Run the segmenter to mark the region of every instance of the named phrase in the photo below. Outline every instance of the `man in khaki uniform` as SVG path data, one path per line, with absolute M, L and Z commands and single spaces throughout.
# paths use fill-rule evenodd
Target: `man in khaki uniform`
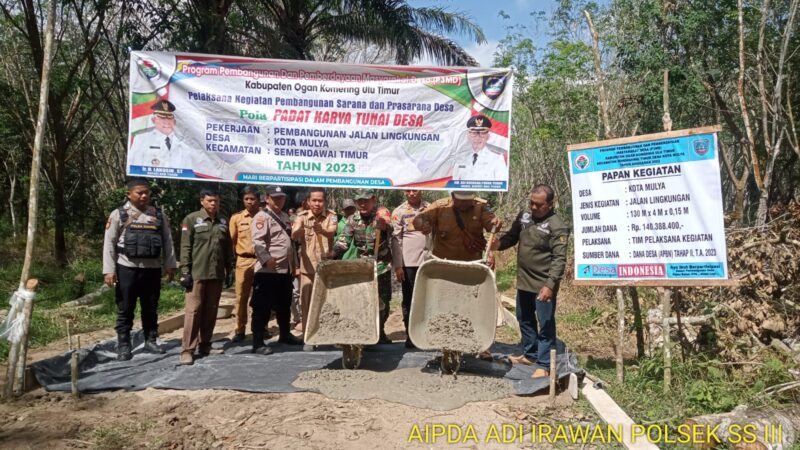
M 426 235 L 433 232 L 433 243 L 432 254 L 438 258 L 465 261 L 473 261 L 480 260 L 487 243 L 483 236 L 483 232 L 499 229 L 502 221 L 494 215 L 484 199 L 477 198 L 474 192 L 468 191 L 457 191 L 452 193 L 450 198 L 440 199 L 434 202 L 424 211 L 417 215 L 413 222 L 414 226 Z M 479 354 L 480 359 L 492 360 L 491 354 L 485 350 Z M 490 252 L 487 263 L 490 267 L 494 268 L 494 259 Z
M 325 209 L 326 199 L 326 194 L 323 188 L 312 188 L 306 200 L 308 208 L 299 213 L 292 225 L 292 239 L 300 243 L 300 284 L 303 331 L 307 323 L 313 283 L 317 265 L 321 260 L 332 257 L 332 246 L 337 227 L 337 216 L 334 211 Z M 304 345 L 303 351 L 314 351 L 313 346 Z
M 483 231 L 490 231 L 494 228 L 499 228 L 501 221 L 493 214 L 485 199 L 477 198 L 474 192 L 468 191 L 458 191 L 452 193 L 450 198 L 440 199 L 434 202 L 426 209 L 416 216 L 413 222 L 415 228 L 421 231 L 426 235 L 433 232 L 433 243 L 432 254 L 438 258 L 465 261 L 481 260 L 482 252 L 486 249 L 486 241 L 483 236 Z
M 272 353 L 271 349 L 264 345 L 263 339 L 265 327 L 271 311 L 275 311 L 280 333 L 278 342 L 291 345 L 301 345 L 303 342 L 291 335 L 290 314 L 290 306 L 292 298 L 292 282 L 296 265 L 294 248 L 290 235 L 289 215 L 282 211 L 287 196 L 280 186 L 267 186 L 267 208 L 256 215 L 253 221 L 252 238 L 256 253 L 254 294 L 252 302 L 253 310 L 252 324 L 253 342 L 252 352 L 263 355 Z
M 251 235 L 252 221 L 255 216 L 260 210 L 259 206 L 260 194 L 257 188 L 252 186 L 245 186 L 242 190 L 242 199 L 245 209 L 233 215 L 230 220 L 229 229 L 232 242 L 236 256 L 235 283 L 236 304 L 234 311 L 236 323 L 232 342 L 239 342 L 244 339 L 248 320 L 248 308 L 254 277 L 254 267 L 256 263 L 256 256 Z
M 234 265 L 233 249 L 230 238 L 227 221 L 219 216 L 219 195 L 217 191 L 203 188 L 200 193 L 201 209 L 186 216 L 181 224 L 181 284 L 186 290 L 184 324 L 180 364 L 185 365 L 193 364 L 195 349 L 202 357 L 214 353 L 222 353 L 222 350 L 212 350 L 211 344 L 223 282 Z

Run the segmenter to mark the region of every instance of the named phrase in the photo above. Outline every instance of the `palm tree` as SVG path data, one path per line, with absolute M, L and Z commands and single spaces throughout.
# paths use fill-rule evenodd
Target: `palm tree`
M 425 56 L 443 65 L 479 65 L 463 48 L 444 35 L 463 34 L 480 44 L 486 41 L 482 30 L 463 13 L 449 11 L 443 8 L 417 8 L 410 6 L 406 0 L 239 0 L 236 5 L 239 9 L 241 24 L 234 34 L 248 36 L 243 40 L 258 43 L 264 55 L 283 58 L 311 60 L 321 48 L 332 43 L 367 43 L 393 52 L 395 61 L 400 64 L 407 64 L 414 60 Z

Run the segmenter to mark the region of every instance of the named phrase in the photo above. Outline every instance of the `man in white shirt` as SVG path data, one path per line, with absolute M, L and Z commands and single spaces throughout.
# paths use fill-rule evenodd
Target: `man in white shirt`
M 506 177 L 506 163 L 502 155 L 494 152 L 487 147 L 492 121 L 484 115 L 478 115 L 470 118 L 467 123 L 467 135 L 472 151 L 458 158 L 454 167 L 452 178 L 455 181 L 503 181 Z
M 153 110 L 152 119 L 155 128 L 145 133 L 135 136 L 130 149 L 129 159 L 130 165 L 152 167 L 188 169 L 193 167 L 191 154 L 175 133 L 176 120 L 174 115 L 175 107 L 172 103 L 166 100 L 162 100 L 155 103 L 151 108 Z

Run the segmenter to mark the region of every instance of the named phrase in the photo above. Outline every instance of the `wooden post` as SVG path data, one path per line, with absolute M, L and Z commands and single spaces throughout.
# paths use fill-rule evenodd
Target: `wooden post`
M 72 343 L 70 331 L 70 321 L 68 318 L 66 321 L 66 329 L 68 344 L 68 351 L 72 351 L 73 350 L 72 345 Z
M 72 393 L 73 397 L 78 398 L 81 396 L 78 384 L 79 366 L 79 349 L 77 349 L 71 353 L 71 385 Z
M 618 383 L 624 383 L 624 355 L 623 353 L 625 337 L 625 303 L 624 294 L 622 288 L 617 288 L 616 292 L 618 311 L 618 330 L 616 354 L 616 378 Z
M 550 389 L 549 396 L 550 400 L 554 400 L 556 393 L 557 369 L 557 352 L 555 348 L 550 349 Z
M 634 314 L 634 326 L 636 334 L 637 352 L 637 358 L 643 358 L 645 355 L 645 348 L 642 316 L 640 302 L 637 289 L 635 286 L 629 286 L 628 291 L 631 298 L 632 307 Z
M 669 320 L 671 316 L 671 300 L 672 292 L 671 288 L 665 288 L 661 291 L 662 295 L 662 325 L 664 358 L 664 378 L 663 389 L 665 393 L 669 392 L 671 381 L 671 366 L 670 327 Z M 666 68 L 663 72 L 663 114 L 662 119 L 664 131 L 672 131 L 672 123 L 669 105 L 669 72 Z
M 663 389 L 665 393 L 669 392 L 671 381 L 671 363 L 672 359 L 671 355 L 670 332 L 671 302 L 672 290 L 668 287 L 659 289 L 662 297 L 662 301 L 661 305 L 662 309 L 662 323 L 663 345 L 664 371 Z

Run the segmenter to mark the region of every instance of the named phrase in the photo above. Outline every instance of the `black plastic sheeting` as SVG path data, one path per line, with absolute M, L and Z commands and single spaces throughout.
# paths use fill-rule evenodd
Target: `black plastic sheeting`
M 142 348 L 142 333 L 133 335 L 134 357 L 129 361 L 116 361 L 116 340 L 103 341 L 88 349 L 80 349 L 79 388 L 82 392 L 96 392 L 122 389 L 132 391 L 154 388 L 187 390 L 208 389 L 226 389 L 250 392 L 273 393 L 306 391 L 291 384 L 304 371 L 323 369 L 347 370 L 341 366 L 342 350 L 332 346 L 319 347 L 316 352 L 302 352 L 301 347 L 270 343 L 275 353 L 266 356 L 250 354 L 251 344 L 247 341 L 234 344 L 227 340 L 213 343 L 215 348 L 224 348 L 226 353 L 196 359 L 193 366 L 179 366 L 180 340 L 173 340 L 161 344 L 167 352 L 161 355 L 145 353 Z M 549 377 L 531 379 L 534 367 L 510 364 L 501 358 L 510 354 L 519 354 L 519 346 L 496 344 L 490 348 L 496 360 L 492 362 L 483 361 L 469 355 L 463 355 L 460 372 L 507 379 L 512 383 L 517 395 L 527 395 L 549 387 Z M 360 370 L 387 372 L 395 369 L 419 367 L 423 372 L 439 372 L 437 352 L 407 350 L 402 343 L 369 346 L 364 349 Z M 48 391 L 70 391 L 70 352 L 31 364 L 38 382 Z M 557 365 L 558 378 L 574 373 L 582 375 L 574 353 L 565 356 L 563 343 L 559 342 Z

